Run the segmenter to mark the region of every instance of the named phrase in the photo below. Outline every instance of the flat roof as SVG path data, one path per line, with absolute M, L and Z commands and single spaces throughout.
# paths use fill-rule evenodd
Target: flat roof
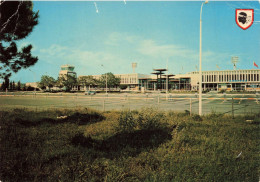
M 239 69 L 235 70 L 203 70 L 202 73 L 209 72 L 236 72 L 251 71 L 260 71 L 260 69 Z M 188 72 L 185 74 L 199 74 L 199 71 L 193 71 L 192 72 Z
M 168 70 L 163 68 L 161 69 L 152 69 L 155 71 L 166 71 Z

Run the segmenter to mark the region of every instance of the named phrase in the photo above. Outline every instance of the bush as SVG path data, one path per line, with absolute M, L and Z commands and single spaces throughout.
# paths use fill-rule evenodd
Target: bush
M 194 114 L 196 115 L 192 115 L 192 120 L 197 121 L 202 121 L 202 117 L 201 119 L 200 115 Z
M 205 90 L 203 90 L 202 93 L 207 93 L 211 90 L 207 89 Z
M 226 91 L 227 90 L 223 89 L 219 91 L 219 93 L 223 93 L 222 94 L 226 92 Z
M 120 85 L 119 88 L 123 90 L 127 89 L 127 85 Z
M 122 131 L 123 132 L 131 132 L 135 130 L 148 130 L 163 129 L 167 127 L 168 125 L 166 122 L 166 117 L 163 113 L 151 108 L 144 108 L 146 109 L 142 109 L 140 112 L 132 111 L 125 111 L 121 112 L 118 122 L 118 130 Z
M 139 114 L 137 118 L 137 124 L 139 129 L 150 130 L 156 129 L 163 128 L 166 126 L 166 121 L 165 123 L 166 117 L 163 113 L 156 110 L 152 108 L 145 108 L 147 109 L 142 109 Z
M 123 132 L 130 132 L 134 131 L 135 127 L 136 127 L 136 123 L 133 117 L 133 115 L 131 111 L 122 111 L 120 115 L 118 121 L 118 130 L 122 131 Z

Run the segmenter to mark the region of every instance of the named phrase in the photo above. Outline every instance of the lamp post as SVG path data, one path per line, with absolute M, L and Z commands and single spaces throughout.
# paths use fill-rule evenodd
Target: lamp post
M 168 100 L 168 78 L 169 80 L 168 75 L 168 60 L 167 58 L 167 62 L 166 69 L 167 69 L 166 74 L 166 100 Z
M 202 60 L 201 62 L 202 54 L 202 11 L 203 5 L 208 3 L 208 0 L 207 0 L 201 4 L 200 17 L 200 48 L 199 57 L 200 61 L 199 66 L 199 114 L 201 117 L 202 113 Z
M 36 82 L 36 76 L 35 72 L 30 69 L 28 70 L 31 71 L 33 73 L 34 77 L 35 84 L 38 84 Z M 34 90 L 34 94 L 36 94 L 36 85 L 35 85 Z
M 106 96 L 107 94 L 107 72 L 106 74 Z M 103 63 L 101 66 L 104 68 L 104 67 Z
M 106 95 L 107 93 L 107 72 L 106 74 Z

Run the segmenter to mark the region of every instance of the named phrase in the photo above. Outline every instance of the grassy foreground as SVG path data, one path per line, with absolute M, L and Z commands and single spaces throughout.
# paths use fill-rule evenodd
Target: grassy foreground
M 89 109 L 67 110 L 53 110 L 37 112 L 23 109 L 15 109 L 9 112 L 0 110 L 0 145 L 1 158 L 0 181 L 6 181 L 259 181 L 259 121 L 260 115 L 232 118 L 227 116 L 212 114 L 201 117 L 196 115 L 190 116 L 186 113 L 160 112 L 155 109 L 147 108 L 140 111 L 104 112 L 97 112 Z M 246 122 L 247 118 L 254 122 Z

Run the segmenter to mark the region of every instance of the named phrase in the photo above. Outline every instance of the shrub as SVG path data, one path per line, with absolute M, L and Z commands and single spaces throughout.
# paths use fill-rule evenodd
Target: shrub
M 166 115 L 163 113 L 156 110 L 152 108 L 144 108 L 146 109 L 141 109 L 141 111 L 140 112 L 132 111 L 125 111 L 121 112 L 118 122 L 118 127 L 117 129 L 123 132 L 131 132 L 135 130 L 135 129 L 142 130 L 148 130 L 163 129 L 167 127 L 168 125 L 166 121 Z
M 202 120 L 201 116 L 200 116 L 196 114 L 194 115 L 192 115 L 192 120 L 195 121 L 202 121 Z
M 166 123 L 166 117 L 163 113 L 156 110 L 152 108 L 145 108 L 147 109 L 142 109 L 139 114 L 137 118 L 137 124 L 139 129 L 143 129 L 150 130 L 154 129 L 165 128 L 167 124 Z
M 135 127 L 136 127 L 136 123 L 133 117 L 133 115 L 131 111 L 122 111 L 120 115 L 118 121 L 118 127 L 117 129 L 123 132 L 130 132 L 134 131 Z
M 207 93 L 211 90 L 207 89 L 205 90 L 203 90 L 202 93 Z
M 222 93 L 222 94 L 226 92 L 226 90 L 225 89 L 221 89 L 218 93 Z
M 205 118 L 206 120 L 215 122 L 222 121 L 223 117 L 223 114 L 219 113 L 217 113 L 214 111 L 211 112 L 211 113 L 205 116 Z

